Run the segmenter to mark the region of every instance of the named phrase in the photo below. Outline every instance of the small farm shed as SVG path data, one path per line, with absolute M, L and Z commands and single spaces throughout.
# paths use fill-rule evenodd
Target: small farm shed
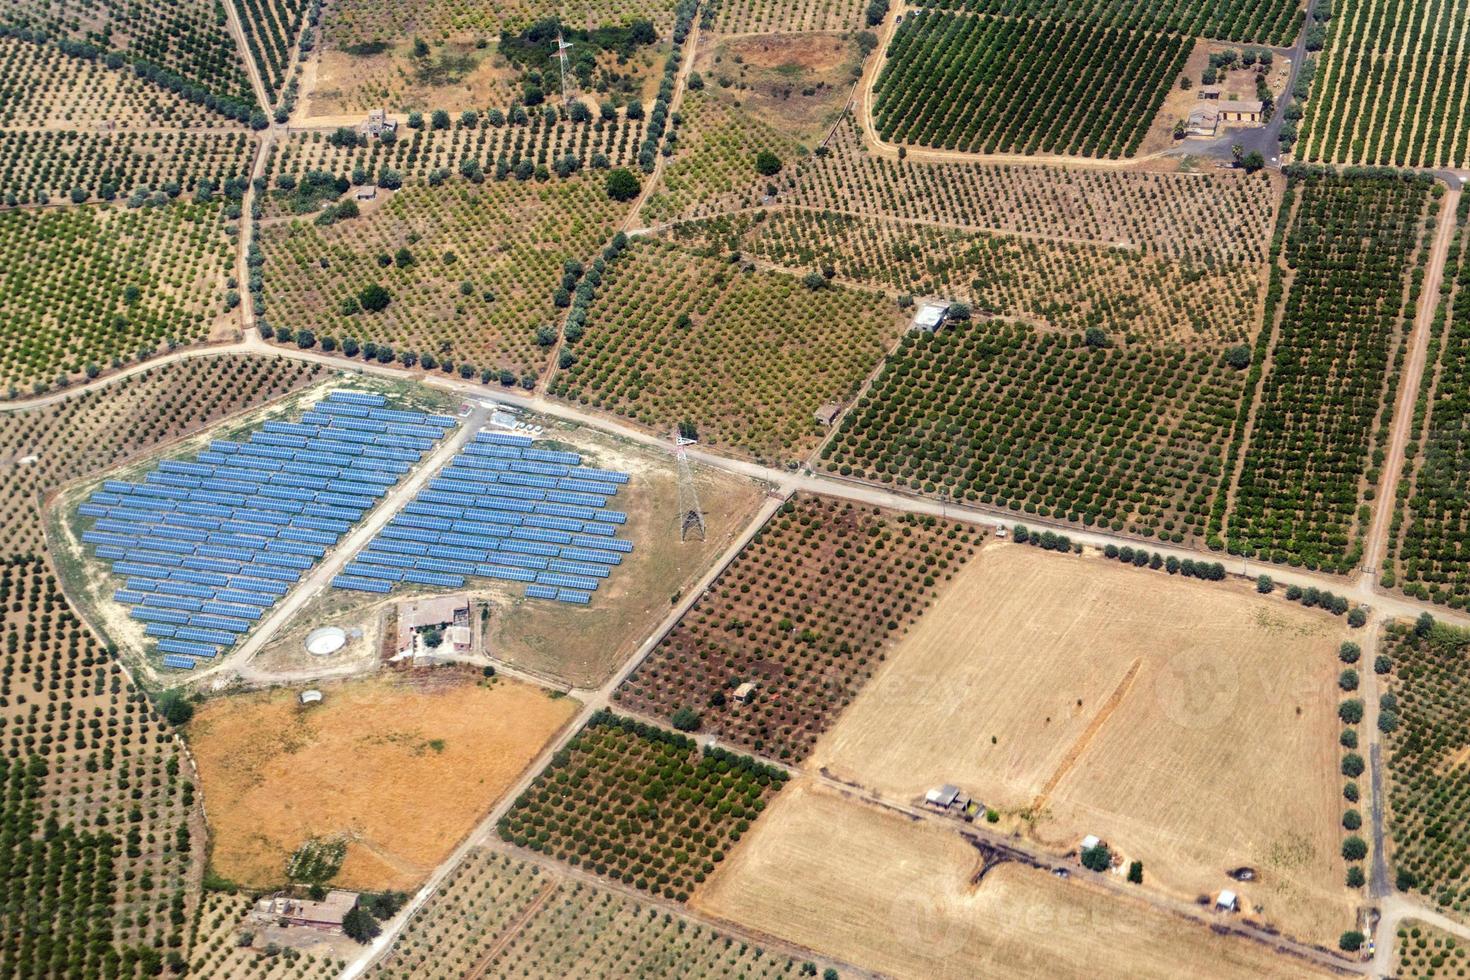
M 971 797 L 952 784 L 945 784 L 939 787 L 930 789 L 926 794 L 925 799 L 926 804 L 943 811 L 958 810 L 964 811 L 970 805 Z
M 319 703 L 323 702 L 323 693 L 318 690 L 312 689 L 301 692 L 299 699 L 301 705 L 307 705 Z
M 380 136 L 385 132 L 396 132 L 397 122 L 388 116 L 384 108 L 370 110 L 366 121 L 359 126 L 359 132 L 364 135 L 375 136 Z
M 469 651 L 471 646 L 471 631 L 469 626 L 457 626 L 448 627 L 444 633 L 444 640 L 458 653 L 465 653 Z
M 923 304 L 916 313 L 911 324 L 911 329 L 927 333 L 935 333 L 943 323 L 947 312 L 948 305 L 932 302 Z
M 1185 132 L 1191 136 L 1214 136 L 1218 129 L 1220 113 L 1215 106 L 1202 106 L 1191 111 L 1187 119 Z
M 1087 835 L 1081 840 L 1080 851 L 1086 851 L 1091 850 L 1101 845 L 1103 842 L 1097 835 Z
M 352 892 L 333 888 L 321 902 L 309 901 L 287 900 L 282 916 L 292 925 L 304 926 L 330 932 L 341 932 L 344 918 L 357 904 L 359 894 Z
M 1221 891 L 1218 896 L 1214 907 L 1218 910 L 1229 912 L 1234 912 L 1238 911 L 1238 897 L 1234 891 L 1227 889 Z
M 468 598 L 461 593 L 447 596 L 404 602 L 397 607 L 398 620 L 396 649 L 401 654 L 412 651 L 416 630 L 432 627 L 466 627 L 465 638 L 468 650 L 468 627 L 470 623 L 470 607 Z M 446 632 L 446 639 L 453 644 L 454 638 Z
M 831 427 L 835 422 L 842 410 L 842 406 L 838 403 L 828 403 L 821 406 L 815 413 L 815 420 L 821 425 L 825 427 Z
M 733 695 L 736 702 L 743 704 L 749 703 L 753 698 L 756 686 L 753 682 L 744 682 L 736 688 Z
M 1222 91 L 1219 85 L 1207 85 L 1201 87 L 1198 91 L 1198 98 L 1202 100 L 1217 100 L 1221 97 Z

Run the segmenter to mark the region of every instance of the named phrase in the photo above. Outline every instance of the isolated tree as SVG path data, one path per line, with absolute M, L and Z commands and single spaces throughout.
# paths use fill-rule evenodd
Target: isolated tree
M 755 164 L 757 172 L 762 176 L 769 177 L 779 173 L 782 168 L 782 162 L 774 153 L 768 150 L 762 150 L 757 154 Z
M 1098 845 L 1083 850 L 1080 855 L 1082 865 L 1090 870 L 1097 872 L 1102 872 L 1107 870 L 1111 867 L 1112 855 L 1106 844 L 1099 843 Z
M 379 312 L 386 308 L 392 298 L 390 291 L 378 283 L 373 283 L 364 288 L 359 294 L 358 299 L 363 308 L 372 312 Z
M 699 713 L 688 707 L 681 707 L 672 714 L 671 721 L 672 726 L 679 731 L 688 732 L 697 730 L 700 726 L 702 720 Z
M 344 933 L 361 944 L 365 944 L 380 934 L 381 928 L 371 914 L 360 906 L 356 906 L 346 914 L 343 920 L 343 927 Z
M 609 171 L 606 181 L 606 191 L 609 197 L 618 201 L 627 201 L 637 197 L 641 189 L 641 184 L 637 176 L 624 167 Z

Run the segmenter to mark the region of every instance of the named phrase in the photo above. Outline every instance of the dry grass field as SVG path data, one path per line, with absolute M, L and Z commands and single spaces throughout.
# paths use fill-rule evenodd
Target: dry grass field
M 332 884 L 359 889 L 412 888 L 442 860 L 579 707 L 573 699 L 551 699 L 544 690 L 508 681 L 481 682 L 478 676 L 440 670 L 425 674 L 395 675 L 321 686 L 326 700 L 303 711 L 294 688 L 215 699 L 202 706 L 187 731 L 211 817 L 214 871 L 247 887 L 266 887 L 283 881 L 288 857 L 309 838 L 347 837 L 346 860 Z
M 1223 871 L 1243 864 L 1259 869 L 1259 879 L 1241 890 L 1260 916 L 1297 935 L 1326 942 L 1351 925 L 1350 895 L 1341 881 L 1335 651 L 1345 631 L 1329 614 L 1306 611 L 1225 586 L 1085 559 L 1053 556 L 1012 544 L 989 547 L 965 569 L 818 746 L 811 762 L 893 798 L 911 800 L 933 785 L 951 781 L 1021 824 L 1042 844 L 1065 852 L 1087 833 L 1097 834 L 1130 859 L 1143 860 L 1147 882 L 1186 900 L 1230 885 Z
M 692 902 L 699 909 L 843 958 L 859 966 L 900 977 L 1005 977 L 1009 980 L 1112 977 L 1298 978 L 1318 975 L 1304 962 L 1282 959 L 1244 941 L 1217 936 L 1205 928 L 1028 868 L 1006 863 L 994 868 L 977 884 L 970 883 L 980 867 L 980 854 L 952 832 L 846 800 L 828 790 L 798 784 L 787 788 Z
M 786 33 L 725 37 L 705 35 L 693 68 L 701 74 L 706 89 L 722 102 L 744 110 L 810 147 L 820 141 L 838 120 L 861 70 L 862 59 L 854 33 Z

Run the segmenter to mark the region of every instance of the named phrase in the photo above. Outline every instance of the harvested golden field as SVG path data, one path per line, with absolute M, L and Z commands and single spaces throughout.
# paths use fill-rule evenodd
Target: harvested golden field
M 1111 977 L 1301 977 L 1318 975 L 1303 961 L 1277 957 L 1246 941 L 1212 934 L 1207 928 L 1036 870 L 1009 863 L 996 866 L 976 885 L 971 881 L 980 869 L 980 854 L 952 831 L 930 824 L 917 824 L 809 785 L 788 786 L 692 902 L 698 909 L 848 960 L 856 965 L 901 977 L 1005 977 L 1009 980 Z
M 1243 864 L 1257 869 L 1257 880 L 1239 889 L 1259 916 L 1294 934 L 1326 942 L 1351 926 L 1352 912 L 1340 856 L 1341 784 L 1338 776 L 1336 650 L 1346 631 L 1326 613 L 1310 612 L 1233 588 L 1089 559 L 1056 556 L 1016 545 L 997 545 L 969 563 L 816 749 L 811 763 L 905 802 L 920 797 L 928 787 L 950 781 L 1023 825 L 1035 840 L 1062 853 L 1088 834 L 1098 834 L 1127 859 L 1143 861 L 1147 883 L 1187 900 L 1231 885 L 1223 871 Z
M 308 839 L 346 837 L 346 859 L 332 884 L 357 889 L 412 888 L 449 853 L 579 707 L 571 698 L 554 699 L 541 689 L 504 680 L 483 683 L 477 676 L 439 671 L 413 675 L 384 674 L 368 679 L 321 686 L 325 701 L 303 710 L 295 687 L 214 700 L 202 706 L 187 731 L 208 806 L 213 842 L 213 869 L 246 887 L 265 887 L 284 881 L 287 859 Z

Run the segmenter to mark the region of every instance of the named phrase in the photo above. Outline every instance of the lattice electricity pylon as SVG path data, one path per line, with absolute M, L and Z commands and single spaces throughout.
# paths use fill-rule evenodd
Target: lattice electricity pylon
M 559 26 L 557 40 L 557 56 L 559 63 L 562 96 L 564 104 L 568 102 L 567 75 L 567 50 L 574 46 L 564 40 Z
M 691 468 L 684 448 L 680 446 L 675 450 L 678 467 L 678 487 L 681 541 L 687 540 L 688 536 L 696 530 L 701 541 L 706 539 L 706 525 L 698 499 Z

